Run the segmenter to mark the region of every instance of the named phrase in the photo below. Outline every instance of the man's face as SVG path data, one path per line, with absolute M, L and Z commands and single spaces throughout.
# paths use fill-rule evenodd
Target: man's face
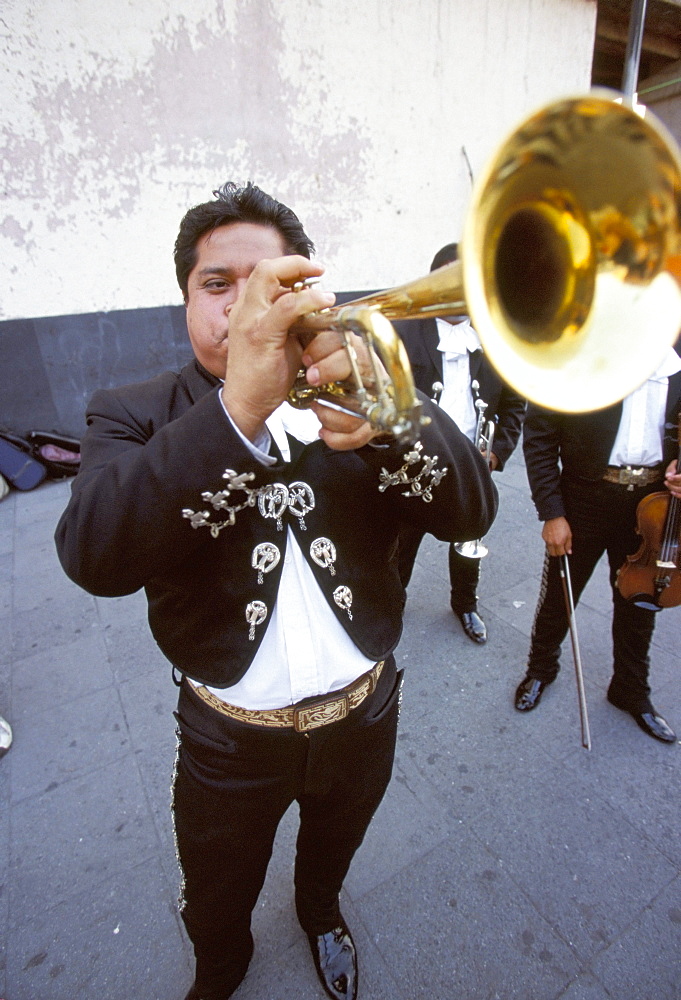
M 201 237 L 197 244 L 197 261 L 189 275 L 186 301 L 188 333 L 195 356 L 208 371 L 221 378 L 225 376 L 229 317 L 232 307 L 239 297 L 250 274 L 260 260 L 276 258 L 285 255 L 286 251 L 282 235 L 274 227 L 249 223 L 236 222 L 218 228 Z

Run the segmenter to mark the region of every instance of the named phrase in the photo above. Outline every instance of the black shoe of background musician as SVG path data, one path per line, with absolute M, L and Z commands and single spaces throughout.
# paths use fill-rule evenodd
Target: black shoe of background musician
M 484 644 L 487 640 L 487 632 L 486 625 L 477 611 L 460 613 L 455 612 L 460 621 L 465 634 L 469 639 L 478 644 Z
M 650 713 L 631 714 L 638 726 L 647 734 L 656 739 L 666 743 L 672 743 L 676 742 L 677 738 L 675 733 L 663 717 L 654 712 Z
M 650 705 L 649 711 L 641 712 L 630 708 L 609 691 L 606 696 L 608 701 L 617 708 L 631 715 L 638 726 L 648 735 L 660 741 L 667 743 L 675 743 L 677 738 L 675 733 L 663 717 Z
M 517 710 L 523 712 L 527 712 L 536 708 L 540 701 L 543 691 L 549 682 L 542 681 L 532 677 L 526 676 L 516 689 L 514 704 Z
M 312 956 L 320 982 L 328 996 L 335 1000 L 356 1000 L 358 984 L 357 961 L 355 945 L 345 921 L 341 917 L 341 924 L 327 933 L 319 935 L 308 935 Z

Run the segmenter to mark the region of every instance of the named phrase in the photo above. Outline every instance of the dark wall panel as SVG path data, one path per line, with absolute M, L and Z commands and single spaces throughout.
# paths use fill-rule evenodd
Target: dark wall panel
M 0 322 L 0 426 L 22 436 L 32 430 L 47 430 L 80 438 L 85 430 L 84 416 L 87 404 L 95 390 L 143 380 L 168 369 L 179 370 L 192 356 L 187 334 L 184 305 Z M 363 293 L 347 292 L 338 294 L 338 302 L 347 301 Z
M 0 322 L 0 424 L 19 434 L 35 429 L 50 430 L 78 437 L 83 436 L 85 406 L 95 390 L 142 380 L 165 370 L 180 368 L 191 356 L 186 330 L 184 306 L 177 306 Z
M 24 418 L 33 413 L 39 414 L 47 429 L 56 428 L 58 415 L 53 403 L 52 388 L 48 375 L 41 360 L 34 320 L 8 320 L 0 325 L 0 425 L 21 434 L 35 426 L 30 420 L 26 423 Z

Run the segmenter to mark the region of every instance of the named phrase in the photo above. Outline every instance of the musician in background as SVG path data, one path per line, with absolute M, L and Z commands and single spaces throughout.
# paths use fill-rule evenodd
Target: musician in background
M 643 496 L 667 488 L 676 495 L 681 495 L 681 476 L 676 468 L 678 415 L 681 407 L 681 361 L 676 344 L 652 376 L 622 402 L 596 412 L 581 414 L 556 413 L 530 403 L 524 428 L 523 445 L 529 482 L 539 518 L 544 522 L 542 535 L 547 547 L 538 605 L 536 610 L 526 674 L 515 692 L 515 708 L 524 713 L 536 709 L 546 687 L 554 681 L 559 671 L 560 647 L 569 627 L 557 556 L 568 555 L 575 606 L 603 552 L 607 552 L 613 596 L 613 674 L 607 693 L 608 702 L 631 715 L 645 733 L 668 744 L 677 740 L 673 730 L 651 703 L 648 677 L 650 664 L 649 651 L 657 613 L 625 601 L 616 586 L 616 574 L 629 555 L 637 551 L 641 540 L 636 531 L 636 509 Z
M 286 402 L 301 365 L 311 386 L 348 378 L 352 367 L 337 333 L 324 330 L 305 347 L 288 330 L 300 317 L 333 304 L 334 295 L 303 284 L 324 271 L 309 259 L 313 247 L 295 213 L 250 183 L 241 189 L 230 182 L 185 215 L 175 245 L 175 262 L 195 358 L 179 373 L 167 372 L 143 383 L 97 393 L 89 405 L 80 471 L 56 534 L 60 557 L 68 575 L 91 593 L 114 597 L 146 588 L 152 633 L 177 674 L 179 742 L 172 806 L 183 880 L 182 915 L 196 955 L 196 979 L 185 1000 L 228 1000 L 245 976 L 252 954 L 251 915 L 265 878 L 278 822 L 295 800 L 300 814 L 294 875 L 296 913 L 309 942 L 321 986 L 333 1000 L 355 1000 L 358 980 L 355 945 L 340 908 L 339 893 L 348 868 L 389 782 L 394 757 L 401 678 L 392 652 L 400 638 L 403 588 L 392 560 L 400 524 L 407 517 L 442 539 L 474 538 L 490 526 L 496 509 L 496 491 L 482 457 L 442 411 L 424 399 L 431 421 L 413 446 L 380 439 L 365 421 L 319 405 L 302 412 Z M 357 342 L 358 365 L 368 368 L 366 350 Z M 269 943 L 280 949 L 274 920 Z
M 493 442 L 489 461 L 490 471 L 501 471 L 516 446 L 520 435 L 527 402 L 502 381 L 485 357 L 477 334 L 467 316 L 457 316 L 444 319 L 427 319 L 394 323 L 405 344 L 417 388 L 435 399 L 474 444 L 480 411 L 476 403 L 485 404 L 483 428 L 491 419 L 494 423 Z M 479 612 L 477 590 L 480 577 L 480 558 L 461 555 L 457 542 L 449 544 L 450 604 L 466 635 L 474 642 L 481 644 L 487 641 L 487 628 Z M 418 549 L 424 534 L 417 525 L 406 523 L 400 528 L 399 572 L 405 590 L 411 577 Z M 458 243 L 449 243 L 437 252 L 431 264 L 432 271 L 458 259 Z

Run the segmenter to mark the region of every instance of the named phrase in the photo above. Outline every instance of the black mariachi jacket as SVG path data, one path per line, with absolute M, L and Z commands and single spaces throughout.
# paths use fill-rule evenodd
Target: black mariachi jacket
M 612 448 L 616 438 L 622 413 L 622 402 L 598 411 L 576 414 L 561 413 L 547 410 L 534 404 L 530 404 L 524 426 L 523 447 L 528 478 L 534 503 L 540 520 L 544 521 L 566 515 L 561 489 L 561 475 L 592 481 L 601 480 L 607 469 Z M 663 462 L 666 467 L 678 454 L 677 429 L 681 404 L 681 371 L 669 378 L 667 394 L 666 427 L 663 443 Z
M 485 419 L 495 421 L 495 432 L 492 450 L 499 460 L 498 471 L 502 471 L 519 440 L 526 408 L 526 401 L 503 381 L 480 350 L 470 354 L 470 378 L 479 382 L 479 396 L 487 405 Z M 442 353 L 438 349 L 439 337 L 435 319 L 396 322 L 394 325 L 405 345 L 412 369 L 416 387 L 427 395 L 433 397 L 433 382 L 442 381 L 443 373 Z M 474 400 L 476 395 L 471 391 Z
M 222 411 L 216 380 L 195 360 L 178 373 L 166 373 L 143 383 L 96 393 L 89 406 L 79 474 L 73 482 L 72 496 L 56 530 L 57 549 L 65 571 L 74 581 L 96 596 L 119 596 L 146 588 L 151 629 L 162 651 L 177 668 L 197 680 L 220 688 L 236 683 L 247 670 L 260 644 L 276 600 L 287 537 L 286 526 L 291 526 L 327 602 L 359 649 L 371 659 L 381 660 L 395 648 L 401 633 L 402 590 L 394 558 L 399 518 L 409 517 L 442 540 L 464 540 L 484 536 L 495 516 L 497 495 L 483 459 L 446 416 L 424 399 L 431 420 L 418 447 L 365 448 L 348 452 L 332 451 L 320 440 L 296 449 L 296 459 L 264 468 L 250 453 Z

